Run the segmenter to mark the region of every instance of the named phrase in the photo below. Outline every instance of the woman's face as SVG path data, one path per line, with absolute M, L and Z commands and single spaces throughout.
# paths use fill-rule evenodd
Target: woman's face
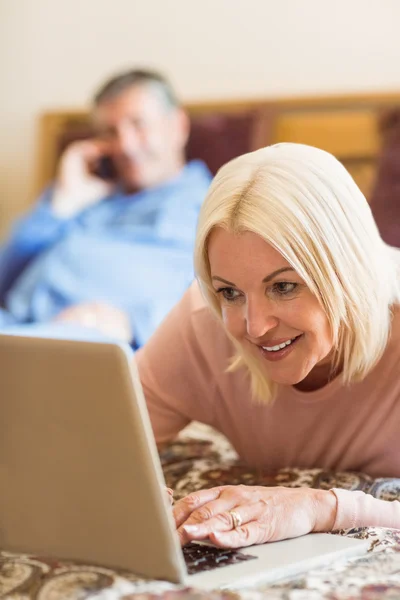
M 266 374 L 272 381 L 287 385 L 295 385 L 306 379 L 311 383 L 314 375 L 318 378 L 323 372 L 329 375 L 333 344 L 331 330 L 328 320 L 318 300 L 312 293 L 301 278 L 279 252 L 253 232 L 234 234 L 217 227 L 209 237 L 209 258 L 213 285 L 220 303 L 224 325 L 229 332 L 244 348 L 262 359 Z

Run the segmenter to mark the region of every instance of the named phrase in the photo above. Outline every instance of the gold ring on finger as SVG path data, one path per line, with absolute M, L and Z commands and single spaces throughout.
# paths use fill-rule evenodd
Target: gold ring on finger
M 233 529 L 239 528 L 242 524 L 242 518 L 239 513 L 233 510 L 229 512 L 230 516 L 231 514 L 232 520 Z

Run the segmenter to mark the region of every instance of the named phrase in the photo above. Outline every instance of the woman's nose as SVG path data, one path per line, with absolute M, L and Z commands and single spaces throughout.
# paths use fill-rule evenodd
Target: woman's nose
M 256 339 L 265 336 L 269 331 L 277 326 L 279 321 L 277 317 L 274 315 L 268 302 L 256 304 L 248 304 L 247 311 L 246 321 L 247 333 L 250 338 Z

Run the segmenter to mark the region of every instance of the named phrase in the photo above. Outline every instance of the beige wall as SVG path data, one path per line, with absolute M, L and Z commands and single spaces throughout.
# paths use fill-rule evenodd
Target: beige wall
M 45 109 L 82 106 L 102 79 L 115 71 L 131 65 L 151 66 L 164 70 L 171 78 L 184 100 L 238 97 L 295 95 L 372 90 L 400 90 L 400 0 L 0 0 L 0 230 L 4 230 L 12 217 L 25 209 L 32 201 L 36 117 Z

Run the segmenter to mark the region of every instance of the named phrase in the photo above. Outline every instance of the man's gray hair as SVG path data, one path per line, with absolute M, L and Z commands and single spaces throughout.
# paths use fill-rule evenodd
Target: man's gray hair
M 174 90 L 168 80 L 158 72 L 144 69 L 134 69 L 118 74 L 107 81 L 102 85 L 93 98 L 93 103 L 95 107 L 102 103 L 114 99 L 131 87 L 142 85 L 152 87 L 158 91 L 169 108 L 174 108 L 179 106 L 180 104 Z

